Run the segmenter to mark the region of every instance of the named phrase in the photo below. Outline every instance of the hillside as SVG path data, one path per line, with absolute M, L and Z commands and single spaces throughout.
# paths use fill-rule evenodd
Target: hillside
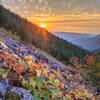
M 92 86 L 90 90 L 89 86 L 81 75 L 77 74 L 76 73 L 65 68 L 48 58 L 44 55 L 42 53 L 38 52 L 32 48 L 29 47 L 7 36 L 2 33 L 0 33 L 0 87 L 2 86 L 2 88 L 0 88 L 0 94 L 1 93 L 0 97 L 6 98 L 6 100 L 21 100 L 19 99 L 28 100 L 50 100 L 48 99 L 57 100 L 64 100 L 69 99 L 67 100 L 73 99 L 71 100 L 87 99 L 91 99 L 96 100 L 93 93 L 94 93 Z M 15 97 L 16 99 L 13 98 Z
M 13 32 L 13 34 L 19 35 L 24 42 L 33 44 L 34 45 L 38 48 L 40 48 L 40 49 L 45 51 L 52 56 L 61 61 L 65 64 L 68 64 L 69 62 L 69 58 L 75 56 L 76 56 L 81 59 L 86 56 L 87 51 L 66 41 L 54 35 L 46 30 L 41 28 L 36 25 L 31 23 L 32 22 L 29 22 L 25 19 L 24 19 L 17 15 L 4 8 L 1 5 L 0 7 L 0 13 L 1 11 L 0 16 L 1 20 L 0 22 L 0 26 L 6 28 L 8 30 L 14 31 Z M 89 51 L 88 53 L 90 54 Z
M 100 98 L 100 94 L 99 96 L 100 90 L 100 64 L 99 51 L 97 54 L 90 56 L 92 54 L 87 51 L 60 38 L 30 22 L 29 22 L 25 19 L 22 18 L 6 9 L 1 6 L 0 7 L 0 24 L 1 30 L 4 28 L 4 30 L 0 32 L 0 99 L 13 100 L 99 100 Z M 59 60 L 66 64 L 70 64 L 67 66 L 65 66 L 57 61 L 57 63 L 55 60 L 48 56 L 48 54 L 49 54 Z M 27 46 L 32 44 L 32 47 Z M 43 53 L 44 50 L 47 53 Z M 35 49 L 33 48 L 38 47 Z

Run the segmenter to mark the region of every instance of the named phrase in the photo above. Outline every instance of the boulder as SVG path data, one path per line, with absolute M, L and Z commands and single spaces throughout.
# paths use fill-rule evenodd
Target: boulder
M 0 98 L 3 99 L 4 99 L 7 91 L 8 85 L 8 79 L 6 78 L 2 78 L 4 79 L 0 79 L 0 92 L 1 96 L 0 94 L 1 97 Z
M 32 95 L 24 89 L 22 88 L 17 87 L 13 87 L 11 88 L 10 88 L 9 92 L 12 93 L 14 93 L 20 95 L 22 97 L 21 100 L 34 100 Z
M 34 100 L 33 96 L 28 92 L 24 89 L 22 88 L 11 86 L 9 86 L 8 81 L 8 79 L 6 78 L 0 78 L 0 100 Z M 15 99 L 18 98 L 20 99 Z

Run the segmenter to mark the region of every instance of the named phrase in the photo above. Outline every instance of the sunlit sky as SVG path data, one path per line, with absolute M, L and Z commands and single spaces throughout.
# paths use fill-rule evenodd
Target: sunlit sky
M 2 4 L 7 8 L 8 8 L 18 14 L 22 16 L 26 16 L 26 18 L 30 21 L 39 25 L 41 24 L 45 24 L 47 26 L 46 29 L 52 31 L 56 31 L 77 32 L 96 33 L 100 33 L 100 0 L 2 0 Z

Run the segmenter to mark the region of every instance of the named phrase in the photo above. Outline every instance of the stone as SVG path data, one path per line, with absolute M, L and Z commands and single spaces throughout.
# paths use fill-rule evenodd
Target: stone
M 7 63 L 6 62 L 5 60 L 0 66 L 3 68 L 8 69 L 9 67 Z
M 0 67 L 2 62 L 3 64 L 3 58 L 0 57 Z
M 98 88 L 94 88 L 96 89 L 94 90 L 96 95 L 99 95 L 100 93 L 100 88 L 96 87 Z
M 0 43 L 0 50 L 2 50 L 4 48 Z
M 14 87 L 10 88 L 10 91 L 9 89 L 10 93 L 14 93 L 20 95 L 22 97 L 21 100 L 34 100 L 33 96 L 28 92 L 24 89 L 23 88 Z
M 2 97 L 2 99 L 4 99 L 7 91 L 8 85 L 8 79 L 6 78 L 2 78 L 4 79 L 0 79 L 0 93 Z

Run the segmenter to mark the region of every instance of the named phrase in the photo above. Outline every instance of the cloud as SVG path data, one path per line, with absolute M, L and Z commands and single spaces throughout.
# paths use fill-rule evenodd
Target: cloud
M 86 23 L 89 22 L 87 23 L 92 22 L 100 22 L 100 20 L 92 19 L 91 19 L 83 20 L 85 19 L 81 20 L 72 20 L 68 19 L 70 20 L 59 20 L 55 21 L 57 20 L 53 21 L 45 21 L 45 23 L 68 23 L 66 22 L 70 23 L 68 22 L 73 23 L 81 23 L 79 22 L 83 23 L 82 22 Z M 38 15 L 38 17 L 39 17 L 39 16 Z
M 60 29 L 65 30 L 69 30 L 67 31 L 73 30 L 73 31 L 77 30 L 92 32 L 100 32 L 100 0 L 2 0 L 3 5 L 7 8 L 11 9 L 14 12 L 20 15 L 26 16 L 30 17 L 31 21 L 36 22 L 37 24 L 41 22 L 47 23 L 51 23 L 55 26 L 52 26 L 52 28 L 60 30 Z
M 100 0 L 5 0 L 5 5 L 10 6 L 11 6 L 11 3 L 13 7 L 19 7 L 21 11 L 22 10 L 23 11 L 27 9 L 27 10 L 31 12 L 34 11 L 36 13 L 43 13 L 47 14 L 48 13 L 52 15 L 53 14 L 57 15 L 60 14 L 76 14 L 74 15 L 86 13 L 89 14 L 96 13 L 100 13 Z

